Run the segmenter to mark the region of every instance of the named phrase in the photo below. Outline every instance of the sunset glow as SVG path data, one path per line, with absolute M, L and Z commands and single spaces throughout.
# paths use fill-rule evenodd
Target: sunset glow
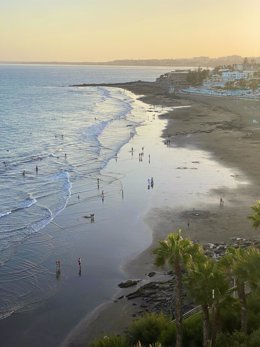
M 147 59 L 180 58 L 206 55 L 205 56 L 216 57 L 237 54 L 243 56 L 260 56 L 260 23 L 259 19 L 260 7 L 260 0 L 187 0 L 93 0 L 11 0 L 1 5 L 0 20 L 0 61 L 105 61 L 117 59 Z

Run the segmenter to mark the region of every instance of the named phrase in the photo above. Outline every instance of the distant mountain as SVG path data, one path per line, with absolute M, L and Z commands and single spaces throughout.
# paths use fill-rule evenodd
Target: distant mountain
M 238 64 L 243 62 L 245 57 L 243 57 L 236 55 L 221 57 L 215 58 L 211 58 L 203 56 L 190 58 L 174 59 L 143 59 L 129 60 L 131 59 L 109 61 L 105 62 L 23 62 L 19 61 L 13 62 L 9 62 L 5 61 L 0 63 L 13 64 L 49 64 L 72 65 L 102 65 L 125 66 L 158 66 L 181 67 L 213 67 L 221 65 L 227 65 Z M 247 57 L 249 62 L 252 60 L 257 63 L 260 63 L 260 57 Z
M 135 60 L 116 60 L 104 63 L 102 64 L 111 65 L 121 65 L 126 66 L 124 65 L 143 66 L 171 66 L 175 67 L 184 66 L 188 67 L 193 66 L 200 67 L 198 66 L 205 67 L 213 67 L 221 65 L 229 65 L 242 63 L 245 58 L 237 55 L 232 55 L 234 56 L 230 56 L 215 58 L 203 57 L 205 56 L 198 57 L 178 59 L 149 59 L 143 60 L 145 59 Z M 247 57 L 249 61 L 252 59 L 257 63 L 260 63 L 260 57 Z

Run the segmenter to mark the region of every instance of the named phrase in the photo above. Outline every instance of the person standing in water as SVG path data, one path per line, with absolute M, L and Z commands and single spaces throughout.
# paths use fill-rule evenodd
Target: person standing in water
M 78 260 L 78 264 L 79 268 L 78 275 L 81 276 L 81 259 L 79 256 Z
M 61 264 L 60 260 L 56 260 L 56 279 L 58 280 L 60 278 L 61 272 Z

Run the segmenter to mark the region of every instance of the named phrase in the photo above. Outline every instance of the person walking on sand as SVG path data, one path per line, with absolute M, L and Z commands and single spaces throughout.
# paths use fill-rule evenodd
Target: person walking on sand
M 154 183 L 153 177 L 152 176 L 151 181 L 151 186 L 153 189 Z
M 105 197 L 103 189 L 101 193 L 102 203 L 104 201 L 104 197 Z
M 38 166 L 36 164 L 36 168 L 35 169 L 37 174 L 38 172 Z
M 224 207 L 222 206 L 224 206 L 224 201 L 222 197 L 220 199 L 220 206 Z

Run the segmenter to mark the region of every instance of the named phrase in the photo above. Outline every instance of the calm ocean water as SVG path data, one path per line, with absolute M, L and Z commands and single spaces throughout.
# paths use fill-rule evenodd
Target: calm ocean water
M 9 260 L 14 259 L 22 244 L 32 236 L 43 230 L 70 202 L 72 197 L 82 193 L 81 180 L 89 180 L 89 184 L 84 193 L 85 198 L 90 198 L 95 194 L 93 183 L 106 164 L 129 139 L 136 126 L 142 122 L 145 112 L 144 106 L 123 90 L 99 87 L 87 88 L 70 87 L 71 84 L 84 83 L 117 82 L 140 80 L 152 81 L 159 75 L 168 70 L 164 68 L 149 68 L 74 66 L 48 66 L 0 65 L 0 174 L 0 293 L 1 297 L 0 310 L 2 318 L 8 315 L 22 302 L 30 283 L 24 289 L 20 294 L 22 298 L 18 299 L 12 283 L 22 279 L 28 268 L 33 272 L 31 264 L 22 263 L 15 271 L 10 271 Z
M 166 147 L 161 137 L 162 132 L 167 123 L 157 116 L 168 109 L 144 104 L 131 93 L 121 89 L 100 87 L 76 88 L 69 85 L 84 83 L 121 82 L 139 80 L 153 81 L 159 75 L 166 72 L 169 68 L 121 67 L 0 65 L 0 303 L 0 324 L 1 346 L 25 346 L 54 347 L 64 341 L 70 332 L 75 332 L 76 326 L 103 304 L 111 300 L 117 291 L 119 282 L 129 277 L 123 266 L 151 244 L 152 235 L 149 220 L 158 209 L 191 208 L 218 204 L 219 198 L 217 191 L 225 187 L 235 189 L 239 186 L 235 177 L 239 176 L 239 184 L 248 184 L 246 178 L 234 168 L 226 168 L 214 161 L 209 153 L 193 148 Z M 155 189 L 148 189 L 147 180 L 150 176 L 155 178 Z M 91 212 L 95 212 L 95 223 L 84 217 Z M 57 258 L 61 261 L 61 273 L 56 268 Z M 144 152 L 143 160 L 137 159 L 140 151 Z M 82 269 L 78 267 L 78 256 L 82 261 Z M 101 199 L 101 190 L 105 191 L 105 200 Z M 100 188 L 96 185 L 100 178 Z

